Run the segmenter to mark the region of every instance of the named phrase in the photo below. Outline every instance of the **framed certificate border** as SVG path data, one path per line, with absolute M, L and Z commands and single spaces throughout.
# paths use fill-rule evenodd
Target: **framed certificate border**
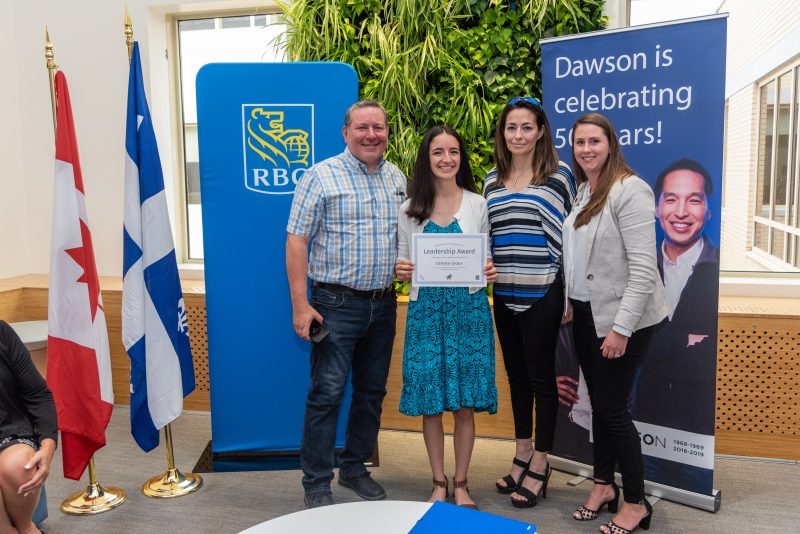
M 415 264 L 412 280 L 413 285 L 419 287 L 486 287 L 484 268 L 486 263 L 488 244 L 487 235 L 482 233 L 474 234 L 436 234 L 414 233 L 412 237 L 412 260 Z M 442 254 L 420 254 L 422 246 L 442 250 Z M 458 254 L 458 249 L 475 249 L 475 255 Z M 456 262 L 452 263 L 437 266 L 436 261 L 443 262 Z

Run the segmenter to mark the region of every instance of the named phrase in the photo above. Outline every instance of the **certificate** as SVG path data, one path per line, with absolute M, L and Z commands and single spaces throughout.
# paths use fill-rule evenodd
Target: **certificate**
M 414 233 L 412 237 L 412 259 L 414 263 L 413 284 L 419 287 L 486 287 L 486 281 L 484 272 L 487 256 L 487 234 L 436 234 Z

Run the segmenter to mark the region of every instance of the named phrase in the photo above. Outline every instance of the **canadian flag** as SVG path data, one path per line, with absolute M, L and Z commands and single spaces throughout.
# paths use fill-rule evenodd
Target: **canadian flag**
M 108 337 L 86 208 L 83 184 L 67 82 L 63 73 L 57 72 L 55 79 L 57 112 L 55 178 L 50 273 L 49 280 L 47 382 L 53 393 L 57 408 L 65 477 L 78 481 L 96 451 L 106 445 L 105 431 L 112 412 L 113 395 Z

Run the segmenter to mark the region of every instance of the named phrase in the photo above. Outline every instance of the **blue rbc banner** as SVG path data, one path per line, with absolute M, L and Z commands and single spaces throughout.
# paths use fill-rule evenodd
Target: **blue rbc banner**
M 309 379 L 309 345 L 295 336 L 285 266 L 286 225 L 295 187 L 309 166 L 341 152 L 344 146 L 341 130 L 346 109 L 357 99 L 357 75 L 350 65 L 339 63 L 213 64 L 203 67 L 197 77 L 198 129 L 199 139 L 212 421 L 212 449 L 215 453 L 241 451 L 291 451 L 300 449 L 305 403 Z M 344 442 L 344 421 L 349 406 L 342 406 L 336 446 Z
M 726 18 L 725 14 L 667 24 L 592 33 L 542 41 L 543 101 L 561 159 L 572 165 L 571 130 L 576 118 L 594 111 L 609 118 L 617 130 L 626 160 L 654 189 L 659 270 L 672 304 L 672 315 L 657 331 L 637 375 L 631 397 L 631 407 L 641 438 L 646 480 L 708 496 L 713 495 L 714 421 L 722 158 L 723 150 Z M 584 387 L 581 402 L 560 413 L 555 454 L 591 465 L 591 407 Z M 580 376 L 567 335 L 561 335 L 556 373 Z M 684 276 L 677 274 L 686 261 L 692 264 Z

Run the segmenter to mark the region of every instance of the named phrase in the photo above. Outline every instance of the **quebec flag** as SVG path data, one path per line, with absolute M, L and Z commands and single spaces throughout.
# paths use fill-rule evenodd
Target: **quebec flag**
M 164 183 L 160 159 L 142 80 L 138 41 L 134 46 L 130 67 L 126 135 L 125 197 L 124 201 L 122 339 L 131 361 L 130 396 L 131 431 L 135 440 L 143 450 L 150 451 L 159 444 L 159 430 L 179 416 L 183 409 L 183 398 L 195 389 L 195 381 L 186 314 L 179 278 L 164 189 Z

